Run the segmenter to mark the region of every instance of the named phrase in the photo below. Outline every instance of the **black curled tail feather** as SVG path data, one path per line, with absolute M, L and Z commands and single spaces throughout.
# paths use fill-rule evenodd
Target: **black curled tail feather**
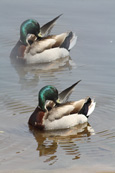
M 89 105 L 90 107 L 91 102 L 91 98 L 88 98 L 86 102 L 87 103 L 84 103 L 83 107 L 81 109 L 78 114 L 82 114 L 86 116 L 87 117 L 89 116 L 87 116 Z
M 72 38 L 73 38 L 73 34 L 72 31 L 70 32 L 69 32 L 67 37 L 66 37 L 64 41 L 61 45 L 61 46 L 59 47 L 64 48 L 68 50 L 69 50 L 70 43 Z

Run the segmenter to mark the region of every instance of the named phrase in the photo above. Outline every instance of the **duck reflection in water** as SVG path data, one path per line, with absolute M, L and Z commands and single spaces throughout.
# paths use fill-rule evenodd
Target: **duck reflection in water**
M 71 59 L 70 57 L 66 57 L 65 59 L 61 60 L 57 60 L 53 62 L 44 64 L 30 65 L 26 65 L 18 62 L 13 59 L 11 59 L 11 63 L 12 65 L 19 77 L 19 84 L 21 84 L 22 89 L 24 89 L 36 87 L 38 86 L 40 76 L 42 76 L 42 78 L 46 78 L 43 80 L 47 80 L 47 78 L 50 78 L 55 80 L 57 72 L 66 71 L 71 70 L 73 66 L 75 67 L 76 65 Z
M 45 156 L 45 158 L 44 162 L 48 162 L 49 165 L 55 164 L 58 160 L 60 160 L 62 155 L 58 155 L 57 151 L 60 147 L 64 152 L 64 154 L 72 157 L 72 161 L 73 160 L 79 159 L 81 155 L 79 149 L 78 142 L 76 141 L 82 141 L 83 139 L 84 138 L 90 141 L 90 136 L 95 134 L 93 129 L 92 128 L 89 124 L 90 123 L 83 123 L 85 124 L 75 126 L 69 129 L 52 131 L 43 131 L 36 129 L 33 127 L 29 125 L 29 128 L 30 130 L 33 134 L 37 142 L 37 146 L 38 145 L 36 150 L 39 151 L 39 157 L 41 157 Z

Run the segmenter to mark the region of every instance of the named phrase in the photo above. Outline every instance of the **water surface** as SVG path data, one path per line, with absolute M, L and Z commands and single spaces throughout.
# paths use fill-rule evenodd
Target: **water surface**
M 58 172 L 61 170 L 67 172 L 67 169 L 72 172 L 79 171 L 85 172 L 106 171 L 108 172 L 115 171 L 115 86 L 115 14 L 115 1 L 102 0 L 92 1 L 93 0 L 59 1 L 51 0 L 46 2 L 45 0 L 40 1 L 36 0 L 32 1 L 22 0 L 18 1 L 2 0 L 0 2 L 0 19 L 1 23 L 0 42 L 0 171 L 8 172 L 21 170 L 24 172 L 48 171 L 47 170 Z M 65 60 L 41 66 L 23 66 L 19 64 L 14 64 L 9 57 L 11 50 L 19 38 L 19 29 L 20 25 L 25 19 L 34 18 L 39 21 L 41 25 L 57 16 L 62 13 L 63 13 L 52 32 L 54 34 L 60 33 L 69 30 L 76 32 L 78 39 L 77 43 L 70 53 L 70 61 Z M 27 123 L 30 116 L 37 104 L 38 91 L 45 85 L 49 84 L 54 85 L 61 91 L 80 79 L 83 79 L 76 88 L 73 94 L 71 95 L 70 100 L 80 99 L 89 96 L 94 97 L 97 103 L 95 110 L 89 119 L 89 124 L 86 124 L 63 131 L 49 132 L 36 131 L 28 127 Z

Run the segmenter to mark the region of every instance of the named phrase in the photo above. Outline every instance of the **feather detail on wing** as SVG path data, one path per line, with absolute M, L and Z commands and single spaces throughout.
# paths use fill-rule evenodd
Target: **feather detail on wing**
M 60 103 L 66 102 L 73 91 L 75 86 L 82 80 L 80 80 L 78 81 L 66 89 L 61 92 L 58 97 Z
M 28 46 L 26 50 L 26 54 L 27 53 L 29 52 L 31 55 L 35 55 L 35 54 L 43 52 L 45 50 L 52 48 L 53 46 L 56 42 L 56 40 L 51 38 L 52 39 L 44 39 L 40 41 L 35 41 L 33 44 L 29 45 Z
M 62 118 L 62 117 L 70 114 L 73 109 L 74 111 L 74 106 L 72 105 L 67 104 L 69 105 L 62 105 L 58 107 L 55 108 L 55 107 L 50 110 L 52 111 L 49 111 L 47 117 L 46 118 L 50 121 L 54 121 L 54 120 Z
M 61 14 L 55 18 L 41 27 L 40 30 L 42 37 L 47 36 L 51 31 L 51 30 L 55 24 L 57 19 L 63 14 Z
M 36 55 L 35 54 L 43 52 L 43 51 L 51 48 L 60 47 L 66 39 L 68 35 L 68 33 L 61 33 L 63 34 L 49 36 L 44 38 L 43 39 L 39 41 L 38 40 L 32 40 L 36 38 L 34 36 L 33 34 L 29 34 L 27 38 L 27 40 L 28 45 L 26 51 L 27 54 L 28 52 L 32 55 Z M 28 42 L 32 41 L 30 42 L 34 41 L 32 42 L 34 43 L 30 44 Z
M 79 114 L 80 111 L 83 107 L 86 102 L 87 102 L 88 98 L 84 99 L 82 99 L 78 101 L 72 102 L 68 102 L 64 104 L 62 104 L 56 107 L 56 106 L 54 107 L 50 110 L 45 118 L 49 120 L 50 121 L 55 121 L 53 120 L 59 119 L 65 116 L 71 116 L 71 114 Z
M 72 93 L 75 87 L 81 80 L 78 81 L 72 85 L 61 92 L 58 96 L 58 100 L 59 104 L 61 104 L 65 102 L 68 102 L 66 101 L 70 98 L 69 97 Z M 49 111 L 50 110 L 55 106 L 55 103 L 52 101 L 48 100 L 46 103 L 46 107 Z

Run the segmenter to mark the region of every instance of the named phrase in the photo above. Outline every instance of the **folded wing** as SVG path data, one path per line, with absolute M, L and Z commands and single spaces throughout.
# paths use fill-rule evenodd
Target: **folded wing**
M 41 27 L 40 29 L 42 37 L 44 37 L 48 35 L 51 31 L 51 30 L 55 24 L 56 20 L 63 14 L 61 14 L 55 18 Z

